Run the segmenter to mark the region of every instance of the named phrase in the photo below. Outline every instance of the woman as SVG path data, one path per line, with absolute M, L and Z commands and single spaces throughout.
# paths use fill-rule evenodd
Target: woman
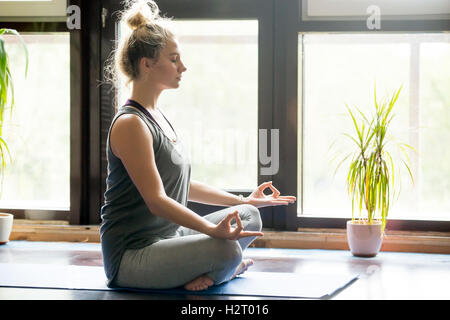
M 173 34 L 164 26 L 165 18 L 160 17 L 157 5 L 152 1 L 132 1 L 126 7 L 121 18 L 132 30 L 131 34 L 123 40 L 115 54 L 115 68 L 120 70 L 129 80 L 132 86 L 131 98 L 118 111 L 111 123 L 107 143 L 108 174 L 104 205 L 101 210 L 102 224 L 100 230 L 104 265 L 109 287 L 150 288 L 171 288 L 183 285 L 187 290 L 200 290 L 228 281 L 246 270 L 254 261 L 242 258 L 242 253 L 257 236 L 262 236 L 260 215 L 257 207 L 293 203 L 296 197 L 282 196 L 270 182 L 260 185 L 249 197 L 245 199 L 195 181 L 190 180 L 191 169 L 188 157 L 176 132 L 157 106 L 158 98 L 163 90 L 178 87 L 183 73 L 187 70 L 182 62 L 178 44 Z M 188 199 L 193 201 L 230 207 L 202 217 L 186 207 Z M 262 193 L 268 187 L 274 191 L 270 197 Z

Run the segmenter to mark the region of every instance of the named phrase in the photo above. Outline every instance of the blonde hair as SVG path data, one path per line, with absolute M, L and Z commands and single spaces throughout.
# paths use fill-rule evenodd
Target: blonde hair
M 115 86 L 118 86 L 118 70 L 127 78 L 126 86 L 139 76 L 139 61 L 144 57 L 159 60 L 160 51 L 166 46 L 169 41 L 174 39 L 174 35 L 169 28 L 168 23 L 171 19 L 161 16 L 157 4 L 152 0 L 126 0 L 124 3 L 124 10 L 119 13 L 120 22 L 125 23 L 130 28 L 131 32 L 121 37 L 116 50 L 114 50 L 107 62 L 105 69 L 105 78 Z

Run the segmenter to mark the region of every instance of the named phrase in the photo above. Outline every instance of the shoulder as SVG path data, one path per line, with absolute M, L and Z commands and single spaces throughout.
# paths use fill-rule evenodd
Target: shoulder
M 134 144 L 143 143 L 152 145 L 153 141 L 153 135 L 149 129 L 148 125 L 144 121 L 141 117 L 135 114 L 128 113 L 124 113 L 119 115 L 115 121 L 111 129 L 110 143 L 113 154 L 120 157 L 120 150 L 122 147 L 131 143 Z
M 132 133 L 136 133 L 146 131 L 148 131 L 146 123 L 139 116 L 135 114 L 123 113 L 118 116 L 114 123 L 112 128 L 112 132 L 127 134 Z
M 144 128 L 148 128 L 153 132 L 151 133 L 155 134 L 155 130 L 154 125 L 142 112 L 137 109 L 133 107 L 125 107 L 127 108 L 121 110 L 116 116 L 116 121 L 114 122 L 119 122 L 121 126 L 134 125 L 140 124 L 139 128 L 143 129 Z

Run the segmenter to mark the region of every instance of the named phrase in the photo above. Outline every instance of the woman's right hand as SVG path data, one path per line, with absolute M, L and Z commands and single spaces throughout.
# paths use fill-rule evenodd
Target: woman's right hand
M 209 233 L 210 236 L 216 238 L 232 240 L 236 240 L 243 237 L 256 236 L 263 236 L 262 232 L 247 231 L 243 231 L 243 225 L 237 210 L 227 215 L 224 219 L 223 219 L 214 227 L 213 227 Z M 231 221 L 236 218 L 237 227 L 233 229 L 231 226 Z

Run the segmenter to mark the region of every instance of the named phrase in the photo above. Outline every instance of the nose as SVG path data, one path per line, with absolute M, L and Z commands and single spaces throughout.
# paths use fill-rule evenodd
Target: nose
M 182 61 L 180 59 L 180 66 L 179 70 L 180 68 L 180 73 L 185 72 L 187 69 Z

